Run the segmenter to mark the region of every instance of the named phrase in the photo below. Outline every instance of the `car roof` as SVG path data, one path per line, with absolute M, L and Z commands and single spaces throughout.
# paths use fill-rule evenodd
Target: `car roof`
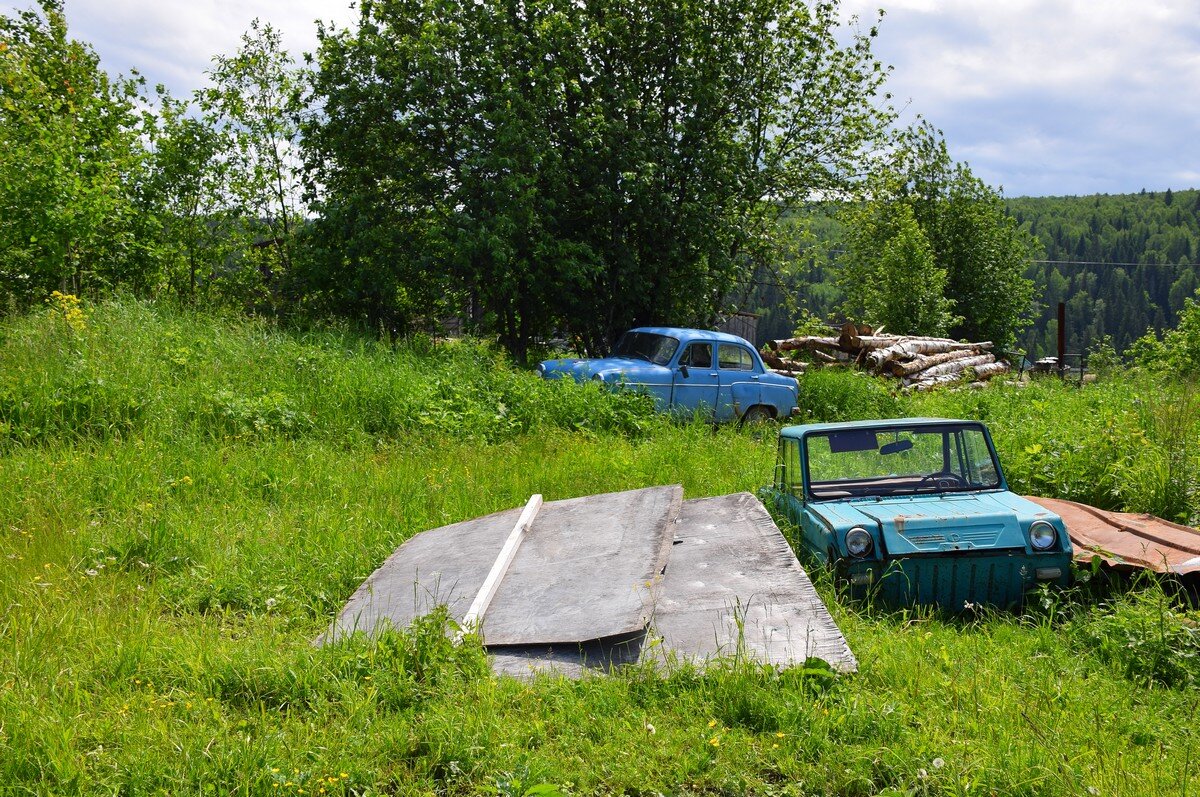
M 674 338 L 685 344 L 697 339 L 708 340 L 714 340 L 719 342 L 736 343 L 753 347 L 746 339 L 732 334 L 717 331 L 686 328 L 662 327 L 638 327 L 629 330 L 629 332 L 638 332 L 662 335 Z
M 907 428 L 916 427 L 966 424 L 983 426 L 982 422 L 974 420 L 924 417 L 922 418 L 898 418 L 865 420 L 830 423 L 821 423 L 787 426 L 780 430 L 780 437 L 801 438 L 811 433 L 837 431 L 853 429 L 876 429 L 902 426 Z

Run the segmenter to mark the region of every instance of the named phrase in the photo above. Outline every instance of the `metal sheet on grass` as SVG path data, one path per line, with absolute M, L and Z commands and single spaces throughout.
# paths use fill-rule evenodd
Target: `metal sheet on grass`
M 748 492 L 712 498 L 685 501 L 679 523 L 674 526 L 674 542 L 667 570 L 655 599 L 651 634 L 661 636 L 661 645 L 644 645 L 643 656 L 678 657 L 695 661 L 738 654 L 778 666 L 798 665 L 811 657 L 822 659 L 840 672 L 855 672 L 857 663 L 846 641 L 788 543 L 759 500 Z
M 676 485 L 547 502 L 536 516 L 485 615 L 480 628 L 486 645 L 564 645 L 641 631 L 647 622 L 646 601 L 649 585 L 665 566 L 671 541 L 668 523 L 678 515 L 683 489 Z M 331 641 L 358 630 L 373 634 L 385 627 L 403 628 L 438 605 L 446 604 L 451 617 L 461 622 L 522 511 L 514 509 L 420 533 L 403 544 L 359 587 L 319 643 Z

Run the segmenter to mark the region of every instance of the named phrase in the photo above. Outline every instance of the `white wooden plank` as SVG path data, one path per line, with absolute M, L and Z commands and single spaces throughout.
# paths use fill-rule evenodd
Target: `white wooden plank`
M 480 630 L 481 622 L 504 576 L 515 557 L 518 549 L 528 529 L 542 506 L 543 498 L 542 494 L 533 494 L 505 543 L 462 621 L 462 628 L 467 631 Z

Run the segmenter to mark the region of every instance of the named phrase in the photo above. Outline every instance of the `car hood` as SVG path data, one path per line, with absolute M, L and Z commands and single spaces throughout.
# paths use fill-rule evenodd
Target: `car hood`
M 892 556 L 912 554 L 964 550 L 1027 549 L 1025 527 L 1036 518 L 1053 519 L 1057 517 L 1015 494 L 1003 491 L 935 496 L 910 496 L 875 499 L 853 499 L 815 504 L 812 508 L 836 529 L 845 531 L 857 524 L 882 532 L 885 551 Z
M 559 359 L 543 361 L 539 367 L 539 372 L 546 378 L 556 378 L 571 377 L 578 381 L 586 381 L 597 375 L 614 379 L 620 375 L 662 374 L 667 372 L 666 368 L 640 359 L 621 357 L 610 357 L 594 359 Z

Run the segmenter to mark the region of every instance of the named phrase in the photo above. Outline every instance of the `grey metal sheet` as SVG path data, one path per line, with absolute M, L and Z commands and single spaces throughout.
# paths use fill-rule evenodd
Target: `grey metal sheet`
M 655 578 L 665 568 L 671 547 L 671 521 L 679 515 L 683 489 L 678 485 L 591 496 L 544 504 L 530 528 L 482 621 L 482 635 L 486 645 L 553 645 L 620 636 L 643 629 L 647 622 L 646 601 Z
M 685 501 L 676 527 L 670 561 L 654 603 L 651 634 L 661 636 L 661 645 L 646 645 L 643 654 L 662 658 L 679 657 L 695 661 L 740 652 L 764 663 L 785 666 L 801 664 L 809 657 L 820 658 L 842 673 L 856 671 L 857 663 L 846 641 L 781 533 L 759 500 L 747 492 L 719 497 Z
M 559 645 L 627 634 L 645 628 L 647 585 L 665 566 L 671 543 L 669 521 L 678 516 L 683 489 L 676 485 L 570 499 L 545 503 L 527 533 L 482 622 L 483 638 L 488 645 Z M 358 630 L 373 634 L 386 624 L 401 629 L 443 603 L 453 618 L 462 620 L 521 513 L 518 508 L 424 532 L 405 542 L 358 588 L 318 645 Z
M 427 614 L 439 605 L 446 605 L 450 616 L 461 621 L 521 513 L 521 508 L 517 508 L 419 533 L 401 545 L 353 594 L 330 628 L 317 642 L 322 644 L 362 630 L 371 636 L 386 627 L 405 628 L 416 618 Z

